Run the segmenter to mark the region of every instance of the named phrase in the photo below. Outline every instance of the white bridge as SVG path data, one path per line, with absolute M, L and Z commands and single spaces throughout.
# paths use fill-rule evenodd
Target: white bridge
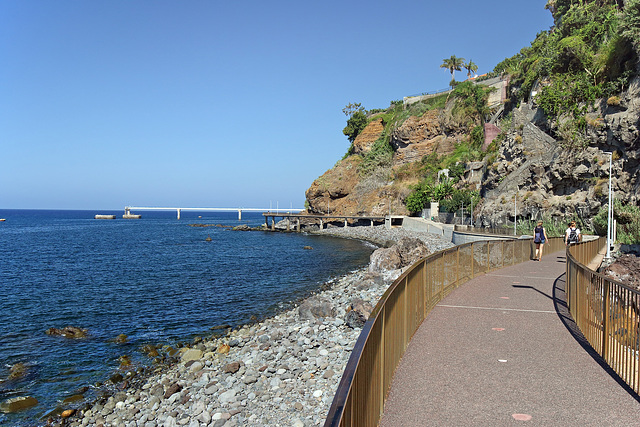
M 292 208 L 288 209 L 246 208 L 194 208 L 186 207 L 188 208 L 172 207 L 139 207 L 125 206 L 123 218 L 133 218 L 137 217 L 136 215 L 131 213 L 131 211 L 149 210 L 162 211 L 177 211 L 177 219 L 181 219 L 181 211 L 196 211 L 201 212 L 205 211 L 222 212 L 238 212 L 238 219 L 241 220 L 243 211 L 254 212 L 264 212 L 287 213 L 301 212 L 305 209 Z

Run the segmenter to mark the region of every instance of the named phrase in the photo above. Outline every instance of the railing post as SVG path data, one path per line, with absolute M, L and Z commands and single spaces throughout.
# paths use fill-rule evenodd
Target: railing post
M 380 384 L 384 385 L 385 371 L 385 347 L 386 313 L 386 306 L 382 306 L 381 315 L 380 343 L 379 347 L 380 373 Z M 379 420 L 383 412 L 386 393 L 385 387 L 381 385 L 379 392 L 379 397 L 380 405 L 379 403 L 380 412 L 378 418 Z M 353 417 L 350 418 L 353 420 Z
M 442 252 L 441 262 L 442 268 L 440 274 L 441 272 L 441 282 L 442 284 L 440 292 L 440 299 L 441 301 L 444 297 L 445 281 L 445 251 Z
M 490 245 L 488 241 L 485 243 L 486 247 L 487 258 L 486 260 L 485 273 L 487 273 L 489 272 L 490 256 Z
M 406 350 L 408 342 L 407 341 L 407 327 L 408 321 L 407 317 L 409 316 L 410 312 L 408 308 L 407 293 L 408 295 L 408 276 L 406 276 L 403 281 L 404 282 L 403 291 L 404 305 L 403 328 L 403 353 L 405 349 Z
M 471 245 L 471 278 L 474 278 L 475 276 L 474 272 L 475 258 L 474 243 L 476 242 L 472 242 Z
M 566 255 L 567 255 L 565 250 L 565 259 L 566 257 L 565 266 L 565 291 L 568 309 L 571 314 L 572 307 L 571 300 L 571 290 L 570 267 L 570 261 Z M 577 320 L 574 315 L 574 320 L 578 321 Z
M 459 255 L 460 255 L 459 246 L 457 246 L 456 249 L 456 287 L 460 286 L 459 285 L 459 279 L 460 281 L 459 272 L 460 268 Z
M 422 283 L 421 286 L 422 286 L 424 290 L 423 307 L 423 313 L 422 317 L 423 321 L 426 317 L 427 313 L 428 287 L 428 280 L 427 269 L 428 265 L 426 260 L 424 260 L 423 263 L 422 279 Z
M 608 341 L 609 341 L 608 324 L 609 324 L 608 320 L 610 308 L 609 281 L 605 279 L 603 284 L 604 288 L 603 314 L 603 328 L 602 345 L 602 349 L 601 353 L 603 358 L 607 364 L 609 364 L 608 359 L 609 348 Z

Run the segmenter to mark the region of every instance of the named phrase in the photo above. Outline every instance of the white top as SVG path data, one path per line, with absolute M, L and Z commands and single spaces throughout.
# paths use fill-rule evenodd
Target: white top
M 571 232 L 571 227 L 570 227 L 566 229 L 565 236 L 565 241 L 567 241 Z M 576 234 L 579 237 L 581 233 L 579 228 L 575 227 Z

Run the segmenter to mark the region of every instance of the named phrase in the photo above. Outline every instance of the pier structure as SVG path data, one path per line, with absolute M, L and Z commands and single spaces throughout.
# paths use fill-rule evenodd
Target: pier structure
M 187 208 L 179 207 L 136 207 L 128 206 L 124 208 L 124 217 L 140 217 L 131 213 L 133 211 L 147 210 L 164 211 L 177 211 L 177 220 L 181 219 L 181 211 L 191 211 L 204 212 L 208 211 L 219 212 L 238 212 L 238 220 L 242 220 L 242 211 L 255 212 L 261 212 L 270 211 L 276 213 L 280 212 L 290 214 L 294 212 L 299 212 L 305 209 L 278 209 L 256 208 L 199 208 L 185 207 Z
M 355 221 L 370 220 L 370 226 L 373 227 L 375 222 L 385 222 L 386 216 L 365 216 L 343 215 L 314 215 L 294 213 L 279 213 L 275 211 L 269 211 L 262 214 L 265 218 L 265 225 L 267 229 L 275 230 L 276 218 L 288 219 L 287 227 L 287 231 L 291 231 L 292 225 L 292 221 L 295 220 L 295 231 L 300 232 L 301 228 L 301 219 L 308 219 L 319 220 L 320 225 L 320 229 L 323 229 L 325 222 L 328 223 L 332 220 L 342 220 L 344 223 L 344 227 L 347 227 L 349 220 Z

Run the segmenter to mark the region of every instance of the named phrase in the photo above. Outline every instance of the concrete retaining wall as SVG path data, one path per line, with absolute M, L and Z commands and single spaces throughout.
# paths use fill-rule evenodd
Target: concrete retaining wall
M 466 243 L 478 241 L 497 240 L 512 240 L 515 238 L 513 236 L 487 235 L 476 234 L 454 231 L 451 240 L 454 245 L 458 245 Z
M 403 228 L 410 231 L 414 231 L 427 232 L 439 235 L 450 241 L 456 245 L 477 241 L 498 240 L 502 239 L 506 240 L 510 240 L 514 239 L 514 236 L 501 236 L 493 234 L 482 234 L 454 231 L 453 225 L 437 223 L 432 221 L 417 217 L 405 217 L 402 224 Z

